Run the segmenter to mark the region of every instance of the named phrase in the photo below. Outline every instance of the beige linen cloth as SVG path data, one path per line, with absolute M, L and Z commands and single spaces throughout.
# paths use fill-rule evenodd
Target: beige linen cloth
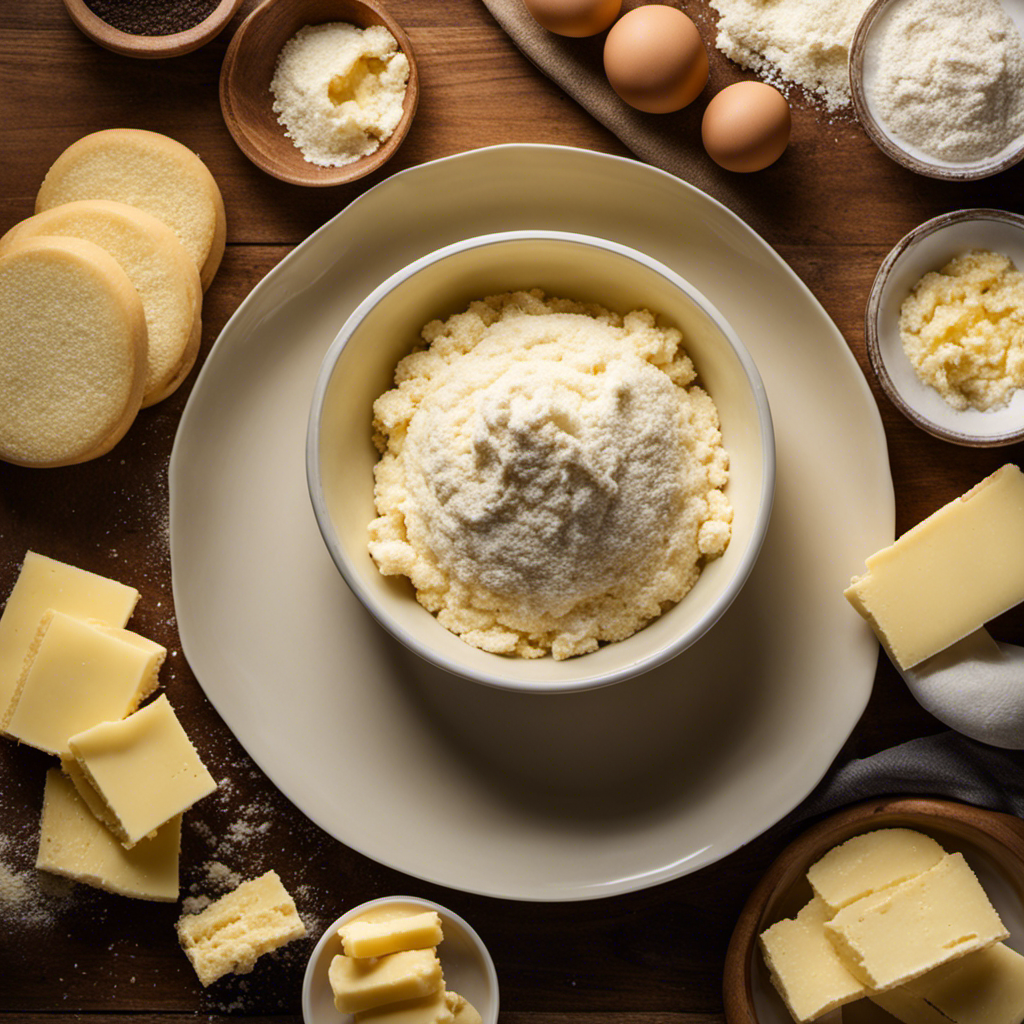
M 521 0 L 482 0 L 488 10 L 526 57 L 540 70 L 612 132 L 639 158 L 667 171 L 692 184 L 724 203 L 759 230 L 767 229 L 779 214 L 776 194 L 792 192 L 793 178 L 787 174 L 788 153 L 774 166 L 752 175 L 736 175 L 718 168 L 705 153 L 701 139 L 701 119 L 711 96 L 730 83 L 753 76 L 737 68 L 715 49 L 715 17 L 708 4 L 685 6 L 686 13 L 696 22 L 711 58 L 711 79 L 699 97 L 680 112 L 658 115 L 642 113 L 625 104 L 609 86 L 603 70 L 603 49 L 606 32 L 584 39 L 561 37 L 542 28 L 530 15 Z M 641 4 L 641 0 L 624 0 L 623 13 Z

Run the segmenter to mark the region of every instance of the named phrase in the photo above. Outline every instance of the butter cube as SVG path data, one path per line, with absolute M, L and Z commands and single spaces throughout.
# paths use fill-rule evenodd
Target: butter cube
M 443 983 L 436 991 L 420 998 L 387 1004 L 354 1014 L 354 1024 L 454 1024 L 455 1017 Z
M 856 900 L 920 874 L 937 864 L 946 855 L 941 846 L 929 837 L 909 828 L 881 829 L 855 836 L 829 851 L 808 870 L 807 877 L 814 891 L 826 905 L 830 917 L 843 907 Z
M 79 797 L 70 782 L 56 769 L 50 769 L 46 777 L 37 868 L 121 895 L 142 899 L 173 902 L 177 900 L 179 889 L 178 875 L 181 820 L 179 816 L 166 823 L 152 839 L 146 839 L 127 852 L 104 825 L 97 821 Z
M 904 986 L 870 997 L 904 1024 L 1019 1024 L 1024 1018 L 1024 957 L 1002 944 L 998 943 L 984 950 L 970 954 L 936 969 Z
M 1008 933 L 961 853 L 945 856 L 937 865 L 909 880 L 851 903 L 824 924 L 824 929 L 849 971 L 874 990 L 883 991 L 906 983 L 943 964 L 1007 938 Z
M 481 1015 L 472 1004 L 462 996 L 449 990 L 446 994 L 446 1000 L 453 1015 L 453 1024 L 483 1024 Z
M 397 952 L 380 958 L 360 959 L 339 955 L 332 959 L 328 972 L 336 1008 L 343 1013 L 358 1013 L 391 1003 L 421 998 L 437 991 L 442 986 L 442 972 L 441 965 L 434 951 L 430 949 Z
M 216 783 L 200 760 L 164 694 L 122 721 L 104 722 L 70 737 L 68 743 L 72 757 L 64 760 L 65 768 L 80 793 L 99 818 L 105 822 L 128 849 L 217 788 Z
M 123 718 L 156 688 L 158 671 L 167 653 L 163 647 L 130 631 L 80 619 L 52 609 L 44 616 L 21 677 L 3 730 L 15 739 L 56 755 L 69 755 L 68 738 L 100 722 Z
M 1024 475 L 1017 466 L 1007 464 L 903 535 L 894 544 L 867 558 L 867 573 L 853 579 L 844 595 L 869 623 L 894 661 L 906 670 L 982 627 L 986 622 L 1024 601 Z
M 418 913 L 411 909 L 391 906 L 386 906 L 372 909 L 364 914 L 341 925 L 338 930 L 344 952 L 347 956 L 356 958 L 377 957 L 400 951 L 436 947 L 443 939 L 440 916 L 432 910 Z
M 866 991 L 865 985 L 849 972 L 826 935 L 824 928 L 828 915 L 827 909 L 820 899 L 814 898 L 794 918 L 779 921 L 760 935 L 760 944 L 771 979 L 794 1019 L 800 1024 L 817 1019 L 828 1012 L 863 996 Z
M 198 913 L 181 917 L 176 926 L 179 940 L 204 987 L 228 973 L 249 974 L 260 956 L 306 934 L 295 905 L 276 872 L 272 870 L 255 879 L 245 882 Z
M 135 589 L 104 577 L 29 551 L 25 556 L 21 571 L 0 618 L 0 724 L 5 720 L 23 671 L 25 661 L 34 643 L 39 626 L 47 610 L 53 609 L 81 619 L 94 619 L 114 627 L 124 627 L 140 596 Z

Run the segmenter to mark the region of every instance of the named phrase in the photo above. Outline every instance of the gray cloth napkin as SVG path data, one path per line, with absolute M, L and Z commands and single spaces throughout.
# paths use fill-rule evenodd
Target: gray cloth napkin
M 612 90 L 603 72 L 603 48 L 606 32 L 583 40 L 558 36 L 542 28 L 527 11 L 522 0 L 482 0 L 491 13 L 521 51 L 541 71 L 611 131 L 638 157 L 687 181 L 724 203 L 759 231 L 769 226 L 766 203 L 756 203 L 757 195 L 771 195 L 779 188 L 788 191 L 793 182 L 785 183 L 785 155 L 778 164 L 754 175 L 738 175 L 719 169 L 705 153 L 701 138 L 701 122 L 708 100 L 722 87 L 750 74 L 740 74 L 722 57 L 712 61 L 711 81 L 700 96 L 682 111 L 661 115 L 647 114 L 629 107 Z M 711 54 L 715 36 L 711 15 L 689 9 Z M 623 11 L 639 6 L 640 0 L 624 0 Z

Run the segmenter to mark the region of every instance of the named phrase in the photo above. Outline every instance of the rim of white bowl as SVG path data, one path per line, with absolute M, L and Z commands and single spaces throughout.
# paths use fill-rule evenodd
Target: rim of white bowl
M 471 941 L 482 965 L 487 987 L 493 994 L 493 1006 L 486 1015 L 477 1007 L 483 1018 L 483 1024 L 496 1024 L 500 1006 L 500 988 L 496 969 L 488 948 L 474 928 L 462 917 L 441 904 L 419 897 L 397 895 L 372 899 L 352 908 L 344 913 L 325 929 L 309 957 L 304 975 L 301 993 L 301 1007 L 304 1024 L 318 1024 L 312 1006 L 315 972 L 325 948 L 334 937 L 339 926 L 358 915 L 376 907 L 394 903 L 406 903 L 432 910 L 453 922 Z M 346 1017 L 339 1013 L 339 1023 Z
M 651 670 L 679 655 L 712 628 L 740 593 L 757 560 L 766 535 L 773 505 L 776 471 L 776 449 L 771 414 L 764 384 L 752 357 L 725 317 L 700 291 L 666 265 L 633 248 L 609 240 L 580 233 L 549 230 L 519 230 L 472 236 L 429 253 L 391 275 L 368 295 L 348 317 L 324 357 L 314 389 L 307 429 L 306 460 L 307 484 L 316 520 L 327 549 L 347 585 L 379 624 L 409 650 L 441 670 L 487 686 L 522 693 L 552 694 L 585 691 L 619 683 Z M 751 539 L 731 579 L 705 614 L 686 631 L 648 656 L 616 670 L 582 675 L 574 680 L 538 681 L 511 679 L 497 672 L 483 672 L 443 657 L 400 626 L 378 604 L 373 594 L 362 584 L 338 538 L 328 510 L 320 472 L 320 441 L 324 399 L 336 364 L 355 329 L 384 296 L 421 270 L 459 252 L 512 241 L 540 240 L 563 241 L 613 252 L 655 271 L 684 293 L 716 326 L 739 359 L 757 407 L 764 470 Z M 586 654 L 574 660 L 585 666 Z

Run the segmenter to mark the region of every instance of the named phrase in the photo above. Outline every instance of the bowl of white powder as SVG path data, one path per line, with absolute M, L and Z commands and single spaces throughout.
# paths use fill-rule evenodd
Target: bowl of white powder
M 662 664 L 698 640 L 726 612 L 753 568 L 768 526 L 774 488 L 774 440 L 768 403 L 756 366 L 722 315 L 684 279 L 645 255 L 610 241 L 562 232 L 522 231 L 476 237 L 445 247 L 409 265 L 379 286 L 347 320 L 324 360 L 312 402 L 307 443 L 307 472 L 313 508 L 327 548 L 350 588 L 385 629 L 414 653 L 445 670 L 493 687 L 559 693 L 616 683 Z
M 854 109 L 867 134 L 886 155 L 916 173 L 945 180 L 975 180 L 996 174 L 1024 159 L 1024 4 L 1019 0 L 874 0 L 859 23 L 850 52 L 850 78 Z

